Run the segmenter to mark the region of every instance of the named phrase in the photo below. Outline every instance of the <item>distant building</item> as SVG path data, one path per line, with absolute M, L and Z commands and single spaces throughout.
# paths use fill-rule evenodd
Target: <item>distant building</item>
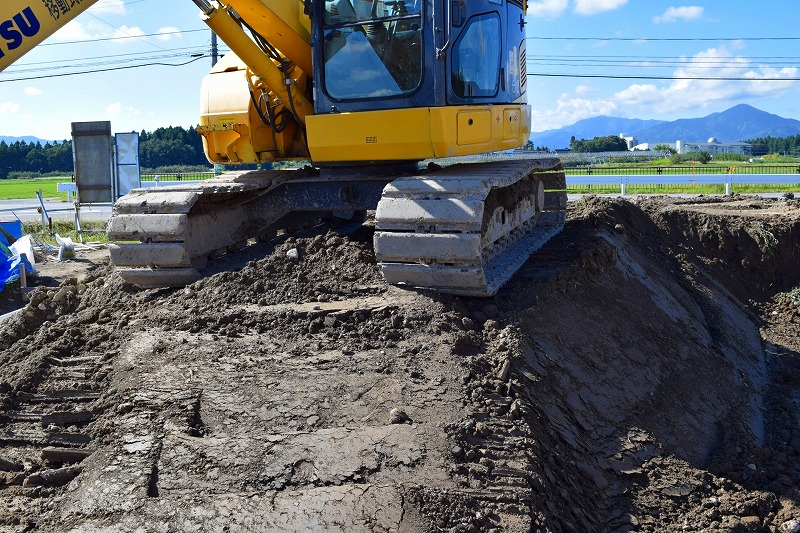
M 712 155 L 717 154 L 726 154 L 733 153 L 751 155 L 753 145 L 742 142 L 733 142 L 725 143 L 719 142 L 716 138 L 712 137 L 705 143 L 678 141 L 676 144 L 676 151 L 680 154 L 692 152 L 705 151 Z
M 674 143 L 642 143 L 632 147 L 631 150 L 654 150 L 657 145 L 666 145 L 673 149 L 679 154 L 683 154 L 691 152 L 698 152 L 705 151 L 712 155 L 717 154 L 726 154 L 735 153 L 739 154 L 752 155 L 752 151 L 753 145 L 742 142 L 735 142 L 723 143 L 712 137 L 706 142 L 694 142 L 678 141 Z
M 655 150 L 656 144 L 652 143 L 640 143 L 628 149 L 631 151 L 648 151 Z M 674 145 L 667 143 L 656 143 L 660 145 L 663 144 L 667 144 L 672 147 Z
M 629 150 L 633 150 L 636 145 L 638 144 L 638 140 L 634 137 L 630 136 L 628 136 L 624 133 L 620 133 L 619 137 L 624 140 L 626 141 L 628 151 Z

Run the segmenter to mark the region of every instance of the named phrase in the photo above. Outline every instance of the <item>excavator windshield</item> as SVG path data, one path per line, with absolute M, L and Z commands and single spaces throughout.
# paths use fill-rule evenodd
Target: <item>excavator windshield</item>
M 398 0 L 394 1 L 372 0 L 336 0 L 326 2 L 323 27 L 324 43 L 324 87 L 331 98 L 337 100 L 350 100 L 378 98 L 406 95 L 416 90 L 420 85 L 422 77 L 423 52 L 421 44 L 421 0 Z

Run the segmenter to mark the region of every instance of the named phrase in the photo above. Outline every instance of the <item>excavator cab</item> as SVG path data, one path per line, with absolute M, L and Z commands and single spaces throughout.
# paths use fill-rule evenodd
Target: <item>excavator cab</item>
M 324 2 L 324 9 L 311 15 L 316 18 L 314 48 L 316 70 L 315 113 L 323 113 L 430 106 L 474 104 L 517 104 L 525 93 L 524 66 L 525 48 L 523 11 L 519 3 L 494 0 L 474 0 L 467 2 L 408 0 L 334 0 Z
M 314 116 L 309 118 L 309 148 L 314 162 L 340 161 L 350 156 L 354 160 L 408 160 L 482 153 L 518 147 L 526 142 L 530 133 L 530 114 L 526 104 L 524 8 L 520 1 L 492 0 L 449 1 L 439 0 L 334 0 L 322 2 L 311 2 L 314 93 Z

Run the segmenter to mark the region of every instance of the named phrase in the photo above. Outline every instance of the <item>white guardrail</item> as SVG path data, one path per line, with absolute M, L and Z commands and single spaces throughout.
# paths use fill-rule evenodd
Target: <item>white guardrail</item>
M 800 191 L 800 175 L 796 174 L 668 174 L 634 175 L 609 174 L 609 175 L 566 175 L 567 185 L 616 185 L 620 186 L 622 196 L 626 194 L 626 186 L 631 185 L 662 185 L 725 184 L 725 194 L 731 194 L 733 185 L 756 184 L 796 184 Z

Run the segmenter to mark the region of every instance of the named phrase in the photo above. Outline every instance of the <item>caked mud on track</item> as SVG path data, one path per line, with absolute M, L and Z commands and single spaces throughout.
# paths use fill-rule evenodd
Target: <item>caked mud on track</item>
M 799 520 L 800 436 L 798 429 L 798 315 L 796 293 L 800 275 L 800 208 L 797 203 L 740 198 L 682 201 L 659 198 L 636 201 L 589 198 L 572 204 L 565 230 L 539 251 L 493 299 L 461 298 L 387 287 L 375 263 L 369 226 L 343 236 L 333 226 L 271 245 L 261 243 L 225 260 L 232 271 L 213 273 L 183 289 L 135 291 L 104 267 L 55 291 L 40 290 L 22 316 L 2 326 L 0 380 L 0 525 L 8 531 L 529 531 L 787 531 Z

